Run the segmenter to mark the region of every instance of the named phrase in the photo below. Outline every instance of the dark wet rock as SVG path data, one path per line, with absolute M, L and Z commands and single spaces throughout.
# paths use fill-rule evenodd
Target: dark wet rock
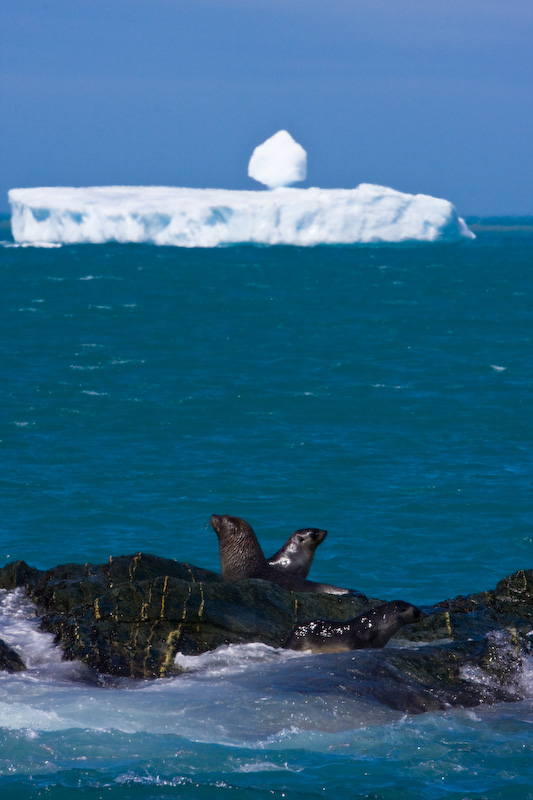
M 22 585 L 36 604 L 41 615 L 41 628 L 55 634 L 67 659 L 77 659 L 103 673 L 133 677 L 156 677 L 175 672 L 174 657 L 178 651 L 188 655 L 196 655 L 224 644 L 262 642 L 280 648 L 294 625 L 318 616 L 348 619 L 360 613 L 367 606 L 365 600 L 348 595 L 294 594 L 268 581 L 255 579 L 224 583 L 220 575 L 194 566 L 146 554 L 111 558 L 108 564 L 67 564 L 45 571 L 36 570 L 21 562 L 12 563 L 0 571 L 0 588 L 12 589 Z
M 18 654 L 1 639 L 0 640 L 0 671 L 22 671 L 26 668 L 22 660 Z
M 295 625 L 319 618 L 349 620 L 384 600 L 313 593 L 296 594 L 270 582 L 258 579 L 223 583 L 220 575 L 194 566 L 146 554 L 113 558 L 106 565 L 67 564 L 43 572 L 18 561 L 0 570 L 0 588 L 11 589 L 22 585 L 37 605 L 43 629 L 55 633 L 67 659 L 77 659 L 105 674 L 134 677 L 158 677 L 180 671 L 173 662 L 177 651 L 192 656 L 225 644 L 259 642 L 280 648 Z M 530 653 L 530 634 L 533 629 L 533 570 L 520 571 L 499 582 L 494 590 L 461 596 L 424 608 L 428 617 L 417 623 L 403 627 L 384 650 L 311 656 L 313 668 L 305 671 L 305 687 L 301 680 L 301 660 L 281 671 L 279 681 L 290 683 L 293 672 L 296 691 L 346 692 L 360 695 L 400 710 L 416 712 L 520 699 L 527 692 L 522 683 L 524 661 Z
M 41 571 L 29 566 L 23 561 L 17 561 L 8 564 L 4 567 L 0 569 L 0 588 L 8 590 L 12 590 L 18 587 L 31 587 L 39 578 Z
M 494 590 L 458 597 L 438 603 L 430 609 L 431 615 L 412 629 L 404 628 L 401 632 L 403 638 L 428 642 L 444 638 L 456 641 L 481 638 L 491 631 L 505 629 L 515 633 L 520 637 L 524 637 L 533 630 L 533 570 L 521 570 L 499 582 Z

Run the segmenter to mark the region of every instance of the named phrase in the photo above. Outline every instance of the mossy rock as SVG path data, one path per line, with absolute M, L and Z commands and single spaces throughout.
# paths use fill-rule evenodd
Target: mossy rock
M 214 649 L 222 644 L 260 642 L 281 647 L 295 625 L 316 617 L 348 619 L 361 613 L 370 603 L 360 597 L 293 593 L 267 581 L 256 579 L 225 583 L 218 574 L 187 564 L 147 554 L 111 558 L 108 564 L 66 564 L 44 571 L 35 570 L 23 562 L 12 563 L 0 570 L 0 588 L 12 589 L 22 585 L 42 613 L 41 628 L 55 634 L 67 659 L 78 659 L 102 673 L 135 677 L 157 677 L 178 671 L 173 659 L 177 652 L 194 655 Z
M 194 566 L 148 554 L 138 554 L 111 559 L 105 564 L 65 564 L 42 572 L 20 561 L 0 569 L 0 588 L 11 590 L 21 585 L 38 606 L 42 628 L 55 634 L 67 659 L 78 659 L 103 674 L 140 678 L 157 677 L 180 672 L 174 661 L 177 652 L 193 656 L 226 644 L 260 642 L 281 648 L 294 626 L 317 618 L 339 620 L 352 618 L 385 601 L 354 596 L 289 592 L 277 584 L 258 579 L 224 583 L 220 575 Z M 396 709 L 422 711 L 520 698 L 518 675 L 533 625 L 533 570 L 522 570 L 500 581 L 494 590 L 454 598 L 424 609 L 428 614 L 422 622 L 402 628 L 395 637 L 418 646 L 395 648 L 393 639 L 385 650 L 364 652 L 347 665 L 353 686 L 365 686 L 368 694 Z

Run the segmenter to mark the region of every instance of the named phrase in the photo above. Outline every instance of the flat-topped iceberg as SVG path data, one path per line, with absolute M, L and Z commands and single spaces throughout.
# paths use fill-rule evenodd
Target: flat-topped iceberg
M 474 237 L 450 202 L 422 194 L 413 195 L 376 185 L 362 184 L 353 189 L 288 188 L 282 187 L 269 191 L 244 191 L 147 186 L 143 187 L 113 186 L 76 188 L 59 187 L 13 189 L 8 193 L 12 209 L 12 230 L 16 243 L 102 243 L 110 241 L 193 247 L 207 247 L 243 243 L 308 246 L 323 244 L 359 244 L 421 242 L 453 242 Z
M 386 187 L 364 184 L 352 189 L 289 188 L 289 184 L 306 179 L 307 153 L 286 130 L 282 129 L 254 149 L 248 167 L 249 176 L 269 187 L 272 191 L 242 191 L 148 186 L 144 187 L 114 186 L 77 188 L 59 187 L 10 190 L 9 198 L 12 208 L 12 231 L 16 242 L 29 244 L 126 242 L 189 247 L 208 247 L 244 243 L 275 245 L 364 244 L 414 242 L 452 242 L 474 237 L 449 201 L 425 195 L 405 194 Z

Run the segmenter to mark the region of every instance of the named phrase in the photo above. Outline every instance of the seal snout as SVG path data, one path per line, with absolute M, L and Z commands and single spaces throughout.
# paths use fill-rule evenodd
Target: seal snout
M 319 529 L 312 529 L 312 538 L 317 544 L 318 545 L 322 543 L 326 537 L 327 535 L 327 530 Z
M 301 542 L 307 542 L 308 545 L 312 544 L 316 547 L 323 542 L 327 535 L 327 531 L 322 529 L 312 528 L 303 528 L 295 531 L 294 536 Z
M 210 521 L 213 528 L 217 534 L 220 532 L 222 521 L 223 518 L 220 515 L 212 514 L 210 518 Z
M 210 518 L 211 525 L 217 534 L 219 538 L 222 536 L 225 538 L 237 536 L 244 531 L 251 531 L 251 529 L 247 522 L 239 518 L 228 515 L 221 515 L 213 514 Z

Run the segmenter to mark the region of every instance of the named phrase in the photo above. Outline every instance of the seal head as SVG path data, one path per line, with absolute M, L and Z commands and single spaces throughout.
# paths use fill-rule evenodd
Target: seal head
M 316 549 L 324 540 L 327 534 L 326 530 L 314 528 L 306 528 L 296 530 L 282 547 L 273 556 L 268 559 L 268 564 L 284 570 L 299 577 L 306 578 L 310 570 Z
M 227 515 L 220 516 L 213 514 L 210 519 L 211 524 L 218 536 L 222 578 L 229 581 L 255 577 L 261 577 L 260 573 L 267 569 L 268 565 L 255 534 L 250 525 L 243 519 Z
M 297 650 L 310 650 L 315 653 L 338 652 L 367 648 L 382 648 L 402 626 L 421 621 L 427 615 L 415 606 L 403 601 L 392 601 L 376 607 L 348 621 L 321 620 L 317 619 L 296 627 L 285 643 L 285 647 Z

